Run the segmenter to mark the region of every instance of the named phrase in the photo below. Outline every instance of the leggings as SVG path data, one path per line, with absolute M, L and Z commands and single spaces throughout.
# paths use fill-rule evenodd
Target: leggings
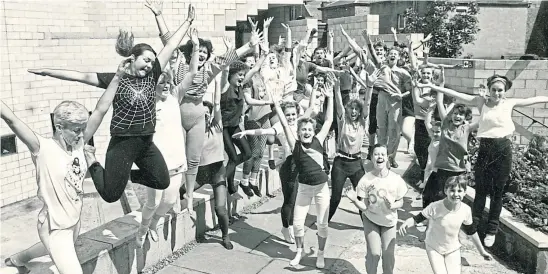
M 415 122 L 414 145 L 414 150 L 420 167 L 423 172 L 426 167 L 427 162 L 428 158 L 428 150 L 431 140 L 425 124 L 425 121 L 420 119 L 416 119 Z
M 187 181 L 194 182 L 196 179 L 196 175 L 198 171 L 198 167 L 201 159 L 201 155 L 205 138 L 205 114 L 202 99 L 196 99 L 187 96 L 183 98 L 180 107 L 182 125 L 186 133 L 186 156 L 188 169 L 185 176 Z
M 310 206 L 313 200 L 315 201 L 317 220 L 316 222 L 318 230 L 318 237 L 327 238 L 328 234 L 328 218 L 330 194 L 327 182 L 317 185 L 310 185 L 299 183 L 294 211 L 294 229 L 295 237 L 304 237 L 304 233 L 305 220 L 308 214 Z
M 267 136 L 263 135 L 258 136 L 247 136 L 249 143 L 251 151 L 251 157 L 248 161 L 244 162 L 243 169 L 243 174 L 258 173 L 260 169 L 261 163 L 264 153 L 265 145 L 266 147 Z M 267 115 L 255 121 L 245 121 L 245 129 L 248 130 L 259 129 L 263 129 L 270 128 L 271 126 L 268 115 Z
M 367 274 L 376 274 L 378 269 L 378 264 L 382 255 L 382 264 L 383 274 L 390 274 L 394 273 L 395 259 L 396 233 L 397 231 L 396 226 L 389 227 L 381 226 L 375 223 L 371 222 L 365 215 L 362 219 L 363 224 L 367 250 L 365 263 L 366 265 L 366 270 Z
M 477 227 L 483 216 L 486 200 L 486 196 L 490 195 L 490 206 L 486 231 L 487 234 L 496 235 L 499 225 L 499 219 L 503 205 L 502 199 L 508 182 L 512 166 L 512 147 L 511 140 L 504 138 L 481 138 L 477 162 L 475 168 L 476 193 L 472 209 L 474 224 L 474 231 L 477 231 Z
M 164 190 L 157 190 L 149 188 L 147 190 L 147 199 L 145 204 L 142 210 L 142 219 L 145 220 L 151 219 L 155 215 L 158 217 L 162 217 L 175 205 L 178 200 L 179 196 L 179 189 L 182 183 L 183 173 L 178 173 L 171 176 L 170 184 L 168 188 Z M 137 182 L 138 179 L 133 179 L 134 177 L 138 177 L 140 171 L 132 171 L 132 177 L 132 182 Z
M 235 174 L 236 167 L 240 164 L 250 159 L 251 157 L 251 149 L 246 137 L 239 139 L 233 139 L 232 135 L 238 132 L 242 132 L 239 126 L 234 126 L 232 127 L 224 127 L 223 131 L 223 135 L 224 147 L 229 159 L 226 167 L 227 181 L 231 186 L 233 182 Z M 237 154 L 235 145 L 237 146 L 241 154 Z
M 362 163 L 362 159 L 351 159 L 337 156 L 334 160 L 331 172 L 331 188 L 332 186 L 331 194 L 329 216 L 329 220 L 330 222 L 335 213 L 341 200 L 343 191 L 347 178 L 349 178 L 351 182 L 354 189 L 356 189 L 358 183 L 365 173 Z
M 134 162 L 141 170 L 138 182 L 150 188 L 162 190 L 168 188 L 170 181 L 168 169 L 161 153 L 152 140 L 152 135 L 146 136 L 112 136 L 107 149 L 105 164 L 104 169 L 97 161 L 88 168 L 99 195 L 108 203 L 112 203 L 120 199 L 123 193 L 130 177 L 131 167 Z
M 372 93 L 371 101 L 370 105 L 369 114 L 369 120 L 368 133 L 371 135 L 376 133 L 378 128 L 377 123 L 377 111 L 378 97 L 378 93 Z M 370 146 L 374 145 L 370 143 Z
M 284 228 L 288 228 L 288 227 L 293 225 L 293 221 L 294 211 L 297 194 L 298 185 L 297 178 L 297 173 L 295 165 L 293 161 L 293 156 L 291 155 L 286 158 L 285 162 L 281 166 L 279 172 L 282 190 L 283 198 L 283 203 L 281 209 L 281 214 L 282 224 Z
M 426 208 L 430 203 L 444 199 L 446 195 L 445 195 L 444 191 L 445 183 L 450 177 L 458 176 L 465 173 L 464 171 L 460 172 L 449 171 L 441 169 L 436 170 L 438 171 L 432 172 L 426 184 L 422 195 L 423 197 L 423 208 Z
M 197 177 L 197 182 L 198 182 L 196 189 L 206 184 L 211 184 L 213 189 L 214 198 L 215 206 L 215 213 L 217 216 L 220 228 L 222 232 L 222 236 L 228 236 L 229 220 L 227 208 L 227 197 L 226 174 L 226 170 L 223 162 L 221 161 L 219 162 L 211 163 L 211 164 L 199 167 Z
M 400 138 L 401 124 L 402 117 L 401 112 L 401 101 L 394 102 L 385 92 L 379 94 L 377 110 L 377 121 L 378 131 L 377 133 L 378 143 L 387 146 L 387 152 L 389 156 L 394 156 L 397 151 Z
M 75 243 L 79 234 L 80 226 L 80 220 L 73 226 L 68 228 L 62 229 L 51 230 L 49 226 L 48 216 L 40 217 L 46 208 L 44 208 L 40 214 L 37 226 L 38 232 L 41 242 L 36 244 L 29 248 L 11 257 L 12 261 L 18 265 L 21 265 L 26 263 L 33 259 L 44 256 L 49 255 L 59 271 L 60 274 L 78 274 L 83 273 L 75 248 Z

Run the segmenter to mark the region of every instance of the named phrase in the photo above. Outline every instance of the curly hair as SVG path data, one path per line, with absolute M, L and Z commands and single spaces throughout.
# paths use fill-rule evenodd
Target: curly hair
M 367 115 L 363 112 L 365 111 L 364 105 L 362 101 L 357 99 L 351 99 L 345 106 L 346 118 L 350 118 L 351 108 L 354 107 L 354 106 L 359 109 L 360 116 L 357 118 L 358 121 Z
M 140 43 L 134 46 L 134 35 L 130 32 L 125 31 L 120 29 L 119 33 L 115 47 L 117 53 L 124 57 L 128 57 L 132 55 L 136 57 L 140 56 L 146 51 L 150 51 L 157 55 L 154 49 L 149 45 L 145 43 Z
M 457 112 L 458 114 L 462 114 L 465 116 L 465 120 L 467 121 L 471 121 L 472 119 L 472 112 L 470 108 L 463 104 L 457 104 L 453 107 L 452 112 L 453 113 Z
M 230 64 L 229 69 L 228 76 L 229 82 L 233 75 L 241 71 L 245 71 L 249 70 L 249 68 L 244 62 L 237 60 Z
M 57 106 L 55 108 L 53 112 L 53 121 L 54 125 L 60 125 L 64 127 L 69 127 L 75 125 L 81 125 L 87 123 L 89 118 L 89 112 L 85 106 L 77 102 L 73 101 L 63 101 Z
M 193 51 L 193 44 L 191 40 L 188 40 L 186 44 L 182 45 L 178 48 L 183 54 L 185 58 L 185 63 L 190 64 L 191 59 Z M 200 38 L 199 39 L 199 46 L 200 48 L 205 47 L 207 50 L 207 59 L 205 60 L 209 60 L 213 51 L 213 46 L 211 42 L 211 41 Z

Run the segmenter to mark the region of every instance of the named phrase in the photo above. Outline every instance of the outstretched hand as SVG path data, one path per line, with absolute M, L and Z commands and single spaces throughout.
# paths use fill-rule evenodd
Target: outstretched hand
M 249 41 L 252 46 L 254 46 L 258 44 L 264 39 L 263 37 L 263 33 L 256 30 L 254 31 L 252 31 L 250 39 L 250 41 Z
M 196 28 L 192 28 L 189 33 L 189 35 L 193 45 L 195 46 L 199 46 L 199 39 L 198 32 Z
M 223 39 L 223 41 L 227 49 L 227 50 L 232 48 L 232 43 L 230 39 L 231 38 L 229 38 L 226 36 L 224 36 Z
M 145 5 L 148 8 L 153 12 L 155 16 L 158 16 L 162 14 L 163 6 L 163 0 L 146 0 Z
M 391 27 L 391 31 L 393 34 L 397 34 L 397 32 L 395 28 L 393 27 Z
M 255 23 L 251 17 L 248 17 L 248 22 L 250 23 L 251 27 L 251 31 L 253 32 L 257 30 L 258 22 L 258 21 L 256 22 Z
M 290 27 L 287 25 L 283 23 L 281 23 L 282 27 L 283 27 L 287 30 L 290 30 Z
M 119 65 L 117 70 L 117 74 L 119 74 L 119 75 L 125 72 L 131 63 L 135 61 L 135 57 L 136 56 L 132 55 L 131 56 L 124 59 L 122 61 Z
M 192 23 L 196 18 L 195 7 L 191 4 L 189 4 L 188 10 L 187 21 L 188 21 Z
M 263 25 L 263 29 L 269 28 L 274 18 L 275 17 L 270 17 L 266 19 L 265 18 Z

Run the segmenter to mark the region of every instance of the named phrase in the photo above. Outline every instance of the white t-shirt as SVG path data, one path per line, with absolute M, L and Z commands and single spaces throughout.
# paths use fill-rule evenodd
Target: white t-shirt
M 156 131 L 153 137 L 154 142 L 162 154 L 169 170 L 173 173 L 174 170 L 178 173 L 187 171 L 187 164 L 185 144 L 185 137 L 184 130 L 181 123 L 181 118 L 179 104 L 176 98 L 172 95 L 168 95 L 165 101 L 158 100 L 156 104 Z
M 440 254 L 445 255 L 455 251 L 459 249 L 461 245 L 458 236 L 462 224 L 469 225 L 473 223 L 471 208 L 464 203 L 461 203 L 459 209 L 455 211 L 448 211 L 442 200 L 434 202 L 429 205 L 422 211 L 422 215 L 429 220 L 425 243 Z
M 204 166 L 225 160 L 224 151 L 223 133 L 222 122 L 219 122 L 218 127 L 211 126 L 210 130 L 206 129 L 205 138 L 199 166 Z
M 434 170 L 434 166 L 439 149 L 439 140 L 432 140 L 428 148 L 428 155 L 424 176 L 424 181 L 422 182 L 426 183 L 427 182 L 429 177 Z
M 286 137 L 285 132 L 281 123 L 282 122 L 276 122 L 272 127 L 276 132 L 276 136 L 280 141 L 281 145 L 282 144 L 284 156 L 283 158 L 286 159 L 291 155 L 292 155 L 292 151 L 291 147 L 290 147 Z M 295 138 L 297 137 L 297 126 L 296 124 L 290 127 L 293 133 Z
M 32 159 L 36 167 L 36 177 L 38 185 L 38 198 L 43 201 L 45 205 L 39 215 L 39 220 L 42 224 L 48 217 L 50 229 L 65 229 L 73 226 L 79 222 L 82 208 L 83 184 L 84 179 L 87 172 L 87 165 L 83 151 L 83 144 L 79 144 L 78 148 L 69 153 L 64 150 L 52 139 L 46 138 L 36 133 L 40 146 L 38 154 L 32 155 Z
M 391 227 L 396 225 L 398 219 L 397 210 L 389 209 L 382 197 L 386 197 L 392 203 L 403 198 L 408 190 L 406 183 L 399 175 L 389 170 L 388 176 L 384 178 L 377 177 L 370 172 L 366 173 L 360 180 L 356 189 L 357 196 L 369 200 L 366 203 L 367 209 L 364 213 L 367 218 L 372 222 L 378 225 L 386 227 Z

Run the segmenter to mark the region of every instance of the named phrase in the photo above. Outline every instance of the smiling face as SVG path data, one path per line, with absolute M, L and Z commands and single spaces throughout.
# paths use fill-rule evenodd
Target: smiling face
M 387 158 L 388 160 L 387 152 L 387 148 L 385 147 L 374 147 L 373 152 L 372 161 L 374 169 L 379 170 L 386 169 L 387 167 Z
M 241 70 L 231 75 L 229 82 L 231 86 L 235 87 L 239 87 L 242 86 L 243 81 L 245 77 L 246 72 L 245 70 Z
M 466 114 L 460 111 L 456 110 L 454 111 L 453 111 L 451 116 L 451 120 L 455 126 L 459 126 L 463 124 L 465 122 Z
M 493 101 L 494 102 L 498 102 L 501 100 L 505 98 L 506 88 L 504 84 L 505 83 L 498 81 L 500 82 L 494 82 L 489 88 L 489 100 Z
M 428 67 L 426 67 L 421 70 L 421 81 L 424 83 L 429 83 L 432 81 L 433 75 L 433 69 Z
M 299 124 L 298 132 L 298 136 L 299 140 L 303 143 L 311 143 L 315 134 L 314 128 L 314 124 L 311 122 L 306 121 Z
M 384 47 L 382 46 L 378 46 L 374 48 L 375 52 L 377 56 L 377 57 L 381 59 L 380 61 L 383 61 L 385 58 L 386 52 Z
M 256 62 L 255 57 L 253 56 L 248 56 L 245 58 L 245 62 L 244 62 L 248 67 L 253 68 L 255 66 Z
M 137 57 L 136 57 L 135 61 L 132 62 L 132 69 L 135 75 L 136 76 L 142 78 L 146 76 L 152 69 L 156 58 L 156 56 L 152 51 L 146 50 L 142 52 L 142 54 Z
M 284 115 L 289 125 L 293 126 L 297 120 L 297 108 L 295 107 L 286 107 L 284 110 Z
M 278 59 L 277 54 L 273 53 L 269 53 L 267 57 L 267 61 L 271 69 L 276 69 L 278 66 Z
M 445 188 L 445 193 L 449 201 L 455 204 L 460 203 L 463 199 L 466 193 L 466 189 L 465 189 L 459 185 L 453 185 Z
M 398 50 L 394 49 L 393 49 L 389 51 L 388 56 L 388 63 L 391 65 L 396 65 L 400 58 L 400 54 Z
M 198 53 L 199 55 L 198 66 L 201 67 L 204 65 L 207 60 L 209 54 L 210 54 L 207 47 L 201 45 Z
M 158 83 L 156 87 L 156 94 L 158 98 L 162 99 L 162 100 L 167 98 L 167 97 L 170 93 L 171 87 L 171 83 L 168 82 L 165 76 L 166 75 L 161 75 L 159 79 L 158 78 Z
M 358 103 L 354 102 L 352 102 L 346 107 L 346 111 L 351 121 L 356 121 L 360 118 L 362 109 L 361 108 Z

